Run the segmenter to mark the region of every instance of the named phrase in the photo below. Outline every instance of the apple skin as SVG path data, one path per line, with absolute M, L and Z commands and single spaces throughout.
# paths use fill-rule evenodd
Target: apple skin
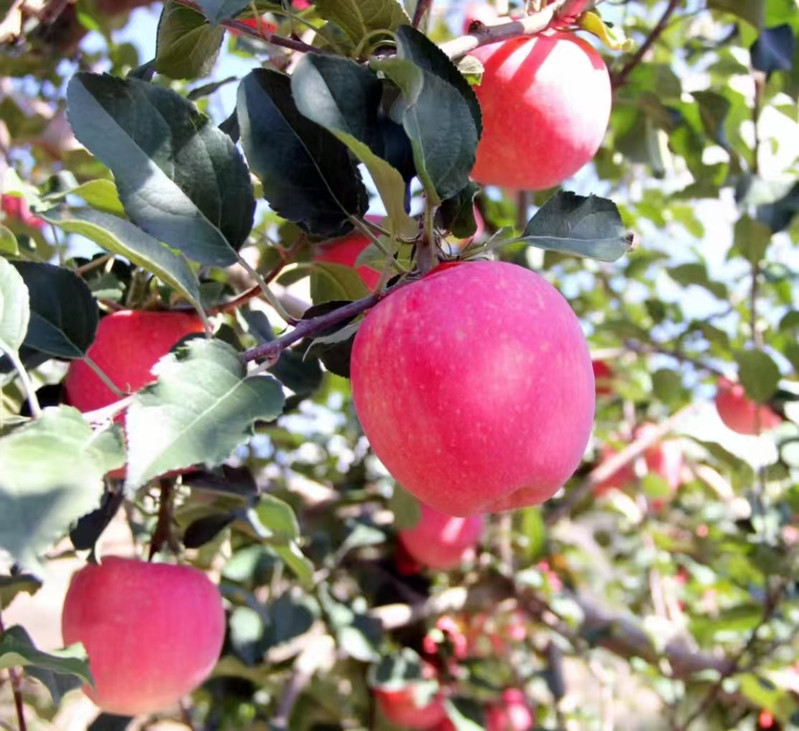
M 440 512 L 424 504 L 420 504 L 421 512 L 420 519 L 414 528 L 400 530 L 398 535 L 408 554 L 421 564 L 433 569 L 445 570 L 455 568 L 461 564 L 466 554 L 476 546 L 483 532 L 485 523 L 484 516 L 478 515 L 466 518 L 451 516 Z
M 155 379 L 151 372 L 152 367 L 165 355 L 176 342 L 191 334 L 204 332 L 203 322 L 195 315 L 190 313 L 122 310 L 103 317 L 99 323 L 95 340 L 88 350 L 88 354 L 95 362 L 123 392 L 134 392 Z M 70 365 L 64 382 L 68 403 L 84 413 L 113 404 L 118 398 L 83 360 L 74 360 Z
M 45 221 L 31 213 L 29 207 L 21 197 L 3 193 L 0 197 L 0 207 L 7 218 L 19 221 L 24 225 L 40 230 L 45 226 Z
M 163 710 L 200 685 L 210 674 L 220 654 L 225 632 L 225 613 L 218 588 L 200 571 L 191 567 L 149 563 L 110 555 L 99 565 L 87 565 L 73 576 L 65 598 L 62 616 L 62 634 L 65 645 L 82 641 L 86 649 L 96 689 L 84 685 L 84 692 L 104 711 L 122 715 L 135 715 Z
M 555 31 L 480 47 L 470 52 L 482 62 L 484 69 L 481 85 L 474 87 L 483 115 L 483 133 L 478 146 L 472 176 L 479 183 L 519 190 L 541 190 L 558 185 L 592 159 L 600 146 L 609 122 L 612 94 L 608 70 L 600 54 L 586 42 L 570 33 Z
M 351 362 L 351 383 L 355 409 L 371 447 L 394 478 L 422 502 L 446 514 L 465 517 L 541 503 L 556 493 L 580 463 L 592 429 L 595 402 L 593 373 L 587 344 L 578 320 L 562 295 L 539 275 L 520 266 L 502 262 L 480 261 L 442 265 L 420 280 L 394 291 L 368 312 L 354 340 Z
M 719 381 L 715 404 L 719 415 L 723 423 L 731 430 L 744 435 L 756 435 L 779 425 L 783 419 L 767 405 L 759 404 L 746 396 L 743 385 L 722 377 Z
M 485 718 L 486 726 L 486 731 L 528 731 L 534 727 L 534 715 L 522 691 L 518 689 L 511 688 L 503 691 L 501 702 L 489 705 L 487 709 Z
M 435 694 L 426 705 L 417 705 L 416 692 L 416 684 L 412 681 L 398 689 L 389 689 L 385 687 L 373 687 L 373 694 L 384 717 L 393 724 L 413 729 L 431 729 L 447 718 L 444 703 L 444 697 L 441 691 Z M 426 662 L 422 662 L 422 676 L 428 681 L 438 676 L 434 666 Z
M 341 237 L 337 238 L 318 246 L 313 256 L 313 261 L 339 264 L 353 268 L 360 253 L 372 242 L 367 236 L 357 232 L 353 232 Z M 360 266 L 355 269 L 369 290 L 374 290 L 380 280 L 380 272 L 368 266 Z M 378 216 L 366 216 L 367 220 L 378 224 L 382 222 L 382 218 Z

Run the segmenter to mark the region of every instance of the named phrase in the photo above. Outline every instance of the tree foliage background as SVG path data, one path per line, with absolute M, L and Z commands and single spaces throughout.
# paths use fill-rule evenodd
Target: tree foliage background
M 464 10 L 458 3 L 324 0 L 300 10 L 281 3 L 168 0 L 155 28 L 128 4 L 105 0 L 35 3 L 0 2 L 0 167 L 3 196 L 21 197 L 34 216 L 6 210 L 0 231 L 0 347 L 4 351 L 0 443 L 0 545 L 6 556 L 0 599 L 5 611 L 20 593 L 36 594 L 44 566 L 92 549 L 111 521 L 127 521 L 137 551 L 173 550 L 217 579 L 226 601 L 229 633 L 217 668 L 182 714 L 195 728 L 386 729 L 369 689 L 376 675 L 402 674 L 402 648 L 422 654 L 422 640 L 445 614 L 467 626 L 487 611 L 499 628 L 521 621 L 524 636 L 450 666 L 445 635 L 433 633 L 456 729 L 481 728 L 484 708 L 508 686 L 525 687 L 541 728 L 755 729 L 799 726 L 799 613 L 797 577 L 799 484 L 797 257 L 799 13 L 795 0 L 600 1 L 605 32 L 635 41 L 627 50 L 593 37 L 611 71 L 615 95 L 610 127 L 597 157 L 563 189 L 614 201 L 635 243 L 622 258 L 624 236 L 606 218 L 563 250 L 543 250 L 516 238 L 555 190 L 531 194 L 469 187 L 469 149 L 443 159 L 437 141 L 385 117 L 373 104 L 378 68 L 397 82 L 451 74 L 423 36 L 403 27 L 414 20 L 437 45 L 457 37 Z M 402 573 L 395 562 L 396 529 L 414 521 L 416 506 L 372 457 L 351 406 L 347 372 L 350 318 L 315 319 L 370 294 L 351 269 L 311 261 L 314 242 L 344 233 L 367 211 L 391 214 L 381 244 L 405 268 L 415 251 L 398 239 L 414 235 L 424 201 L 444 201 L 437 224 L 463 238 L 475 232 L 468 204 L 473 194 L 485 227 L 471 248 L 488 243 L 493 256 L 536 269 L 558 286 L 580 317 L 596 357 L 611 365 L 611 387 L 598 396 L 594 435 L 582 466 L 555 500 L 491 518 L 475 558 L 452 572 Z M 126 482 L 102 477 L 126 461 L 119 430 L 105 413 L 90 422 L 64 404 L 61 384 L 68 360 L 85 356 L 102 310 L 156 304 L 201 310 L 215 334 L 162 376 L 150 406 L 135 398 L 127 421 L 128 467 Z M 24 700 L 29 721 L 54 729 L 87 667 L 70 655 L 41 652 L 21 626 L 5 627 L 0 645 L 8 723 L 15 724 L 12 691 Z M 721 427 L 711 402 L 720 375 L 740 379 L 751 399 L 770 403 L 786 420 L 767 435 L 743 438 Z M 610 476 L 603 449 L 617 452 L 614 468 L 629 465 L 660 439 L 679 445 L 684 462 L 677 492 L 640 464 L 635 482 L 601 495 L 594 489 Z M 442 94 L 421 93 L 420 109 L 453 112 L 451 135 L 468 143 L 477 126 L 453 76 Z M 192 384 L 213 367 L 226 376 L 207 384 L 206 426 L 188 425 L 180 412 Z M 236 353 L 262 363 L 283 388 L 264 388 L 253 401 L 241 395 L 256 382 Z M 163 421 L 170 424 L 173 445 L 154 454 L 147 432 Z M 131 16 L 151 32 L 138 43 L 117 42 Z M 613 232 L 611 261 L 593 258 L 609 225 Z M 367 254 L 388 280 L 395 273 L 375 245 Z M 208 468 L 165 480 L 158 475 L 204 461 Z M 386 64 L 388 37 L 400 48 L 401 65 Z M 428 168 L 413 167 L 412 144 L 425 149 Z M 536 10 L 543 19 L 569 6 L 561 0 Z M 213 401 L 241 398 L 241 408 L 214 411 Z M 350 103 L 346 111 L 319 103 L 324 95 Z M 265 12 L 270 26 L 241 23 Z M 635 428 L 647 422 L 658 426 L 643 437 Z M 557 222 L 538 218 L 545 234 Z M 353 124 L 372 113 L 371 127 Z M 91 728 L 112 728 L 103 716 Z

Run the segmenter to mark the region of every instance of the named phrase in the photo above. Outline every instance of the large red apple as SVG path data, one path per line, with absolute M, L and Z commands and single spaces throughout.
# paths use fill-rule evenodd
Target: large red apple
M 781 417 L 766 405 L 756 403 L 747 397 L 743 385 L 722 377 L 718 383 L 718 389 L 715 402 L 718 413 L 724 424 L 731 430 L 744 435 L 755 435 L 778 426 L 781 422 Z
M 163 710 L 200 685 L 209 675 L 221 651 L 225 630 L 225 615 L 219 591 L 205 574 L 191 567 L 151 563 L 118 557 L 105 557 L 100 565 L 87 565 L 73 576 L 65 598 L 62 616 L 62 634 L 65 645 L 81 641 L 86 649 L 96 689 L 85 686 L 84 691 L 103 711 L 123 715 L 135 715 Z
M 413 729 L 430 729 L 434 727 L 446 718 L 446 713 L 443 694 L 439 691 L 430 698 L 426 696 L 419 683 L 411 681 L 406 685 L 398 688 L 378 687 L 373 688 L 374 696 L 383 715 L 391 723 Z M 422 667 L 424 677 L 429 680 L 436 678 L 436 672 L 433 666 L 425 662 Z
M 188 335 L 204 331 L 203 322 L 195 315 L 190 313 L 122 310 L 108 315 L 100 319 L 95 340 L 88 351 L 88 355 L 123 392 L 134 392 L 155 379 L 151 372 L 152 367 L 166 354 L 175 343 Z M 71 363 L 65 381 L 65 389 L 69 403 L 83 413 L 104 407 L 119 399 L 84 361 L 76 360 Z
M 486 731 L 528 731 L 534 727 L 534 715 L 522 691 L 518 689 L 511 688 L 503 691 L 501 702 L 489 705 L 486 711 Z
M 399 530 L 399 538 L 410 556 L 423 565 L 435 569 L 447 570 L 459 566 L 468 552 L 475 548 L 482 534 L 484 527 L 484 516 L 478 515 L 467 518 L 450 516 L 421 503 L 421 517 L 414 528 Z
M 334 239 L 319 246 L 314 253 L 313 257 L 314 261 L 339 264 L 353 268 L 359 255 L 372 242 L 365 234 L 354 232 L 341 237 Z M 380 278 L 380 272 L 368 266 L 359 266 L 356 270 L 366 286 L 372 291 L 377 285 Z M 380 216 L 366 216 L 367 220 L 377 223 L 382 221 Z
M 594 412 L 594 382 L 589 350 L 577 318 L 561 294 L 540 276 L 522 267 L 504 262 L 480 261 L 437 267 L 431 274 L 393 292 L 368 312 L 355 338 L 351 362 L 351 380 L 355 408 L 371 446 L 394 478 L 424 503 L 449 515 L 468 516 L 536 504 L 552 497 L 578 466 L 590 435 Z
M 607 68 L 599 53 L 585 41 L 570 33 L 552 31 L 531 37 L 519 38 L 481 47 L 469 52 L 483 62 L 484 72 L 481 83 L 475 89 L 483 114 L 483 131 L 471 177 L 480 183 L 516 189 L 539 190 L 558 185 L 592 159 L 602 142 L 610 117 L 612 92 Z

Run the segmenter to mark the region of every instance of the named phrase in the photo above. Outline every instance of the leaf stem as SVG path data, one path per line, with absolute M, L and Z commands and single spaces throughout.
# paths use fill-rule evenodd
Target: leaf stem
M 398 262 L 392 254 L 374 234 L 369 227 L 357 217 L 350 215 L 349 219 L 359 231 L 369 238 L 371 242 L 375 245 L 386 258 L 386 259 L 397 272 L 401 274 L 405 274 L 409 271 L 403 265 Z
M 269 304 L 280 316 L 284 320 L 290 324 L 295 324 L 296 320 L 286 310 L 278 298 L 270 290 L 267 282 L 246 260 L 243 256 L 237 254 L 240 265 L 252 276 L 265 299 Z M 274 273 L 270 273 L 269 277 L 269 281 L 274 278 Z
M 27 371 L 15 351 L 3 348 L 0 343 L 0 351 L 6 354 L 10 360 L 19 377 L 26 395 L 27 400 L 29 404 L 32 417 L 35 419 L 40 417 L 42 412 L 35 390 L 34 386 Z
M 107 387 L 113 392 L 115 396 L 122 398 L 128 395 L 127 393 L 121 390 L 88 354 L 84 354 L 82 359 L 94 372 Z
M 24 706 L 21 688 L 21 678 L 14 667 L 9 667 L 8 670 L 14 701 L 18 724 L 19 731 L 27 731 L 27 727 L 24 712 Z M 5 633 L 5 628 L 0 615 L 0 641 Z
M 174 484 L 174 478 L 161 478 L 160 483 L 159 509 L 156 527 L 153 533 L 149 553 L 148 560 L 152 561 L 153 557 L 160 551 L 164 544 L 175 554 L 179 553 L 179 546 L 173 530 Z

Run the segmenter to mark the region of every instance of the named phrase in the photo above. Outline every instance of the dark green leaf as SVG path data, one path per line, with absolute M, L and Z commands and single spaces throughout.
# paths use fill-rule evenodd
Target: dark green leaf
M 704 263 L 696 262 L 676 266 L 667 269 L 668 274 L 675 281 L 683 286 L 695 285 L 700 286 L 708 290 L 720 299 L 727 299 L 727 288 L 725 284 L 711 280 L 708 276 L 706 267 Z
M 249 6 L 249 0 L 198 0 L 197 4 L 211 23 L 216 24 L 223 20 L 232 18 Z
M 93 684 L 93 680 L 84 651 L 81 645 L 74 645 L 68 648 L 48 653 L 43 652 L 37 649 L 24 628 L 15 625 L 6 629 L 0 641 L 0 669 L 19 667 L 33 666 L 57 673 L 76 676 L 86 683 Z
M 301 114 L 292 96 L 290 78 L 284 74 L 266 69 L 258 69 L 245 76 L 239 87 L 237 109 L 243 147 L 250 166 L 263 184 L 264 196 L 279 215 L 297 224 L 307 231 L 323 236 L 333 236 L 345 233 L 352 228 L 348 215 L 364 215 L 368 202 L 366 192 L 356 168 L 351 161 L 346 147 L 327 131 Z
M 223 27 L 209 24 L 203 15 L 172 0 L 167 0 L 163 7 L 158 26 L 155 63 L 155 71 L 175 79 L 193 79 L 206 76 L 210 73 L 218 55 L 225 32 Z M 217 22 L 216 18 L 210 17 L 213 23 Z M 206 4 L 217 5 L 212 2 Z
M 406 213 L 405 201 L 406 183 L 400 172 L 383 158 L 384 139 L 377 114 L 383 89 L 374 74 L 347 59 L 307 54 L 299 62 L 291 80 L 291 88 L 299 111 L 306 117 L 321 126 L 344 144 L 368 168 L 391 220 L 402 229 L 413 225 Z
M 151 272 L 164 282 L 179 292 L 201 312 L 202 307 L 199 283 L 196 275 L 183 254 L 170 248 L 125 219 L 107 213 L 84 208 L 80 209 L 54 209 L 45 213 L 45 218 L 66 231 L 80 234 L 92 240 L 107 251 L 127 258 L 130 262 Z
M 115 516 L 124 501 L 124 492 L 113 492 L 106 490 L 103 495 L 101 504 L 99 508 L 81 517 L 75 526 L 70 532 L 70 540 L 76 550 L 93 550 L 99 538 Z M 123 438 L 120 433 L 119 438 Z
M 787 193 L 775 202 L 761 205 L 757 209 L 757 220 L 768 226 L 774 233 L 785 230 L 790 226 L 793 219 L 799 211 L 799 183 L 795 183 Z
M 202 517 L 194 521 L 186 528 L 183 538 L 183 545 L 187 548 L 198 548 L 211 541 L 223 530 L 234 521 L 236 516 L 230 513 L 221 513 Z
M 767 77 L 775 71 L 789 71 L 792 66 L 792 60 L 794 52 L 795 40 L 793 30 L 790 25 L 785 24 L 770 28 L 766 28 L 752 45 L 750 49 L 752 66 L 756 69 L 766 73 Z
M 212 466 L 224 461 L 236 447 L 246 442 L 253 435 L 253 423 L 257 420 L 271 421 L 282 412 L 284 397 L 279 384 L 269 376 L 248 376 L 235 351 L 220 340 L 192 339 L 182 348 L 162 359 L 154 368 L 159 380 L 136 394 L 126 416 L 126 430 L 129 456 L 126 489 L 135 489 L 159 474 L 201 463 Z
M 248 170 L 230 138 L 218 129 L 189 102 L 170 90 L 133 79 L 124 80 L 82 72 L 70 79 L 67 92 L 69 118 L 78 139 L 112 170 L 125 209 L 131 220 L 154 237 L 184 252 L 191 259 L 208 265 L 227 266 L 236 261 L 236 252 L 251 231 L 255 204 Z
M 736 354 L 735 358 L 739 367 L 739 377 L 749 397 L 758 402 L 763 403 L 776 393 L 780 376 L 780 372 L 777 366 L 768 354 L 760 350 L 748 350 Z
M 55 357 L 73 359 L 83 357 L 94 339 L 98 321 L 98 311 L 96 302 L 85 282 L 67 269 L 50 264 L 18 261 L 14 265 L 27 286 L 30 294 L 31 317 L 25 342 L 26 346 Z
M 471 182 L 456 195 L 443 201 L 436 214 L 437 218 L 437 224 L 442 228 L 451 232 L 455 237 L 463 239 L 474 235 L 477 227 L 474 209 L 474 199 L 481 187 L 475 183 Z
M 707 4 L 710 9 L 728 12 L 746 21 L 756 28 L 762 27 L 764 23 L 766 0 L 708 0 Z
M 74 521 L 99 505 L 103 488 L 103 476 L 108 470 L 121 467 L 124 462 L 124 449 L 120 440 L 105 432 L 95 435 L 80 413 L 70 406 L 44 408 L 42 417 L 0 438 L 0 545 L 25 566 L 35 565 L 38 555 L 66 532 Z
M 751 263 L 755 265 L 759 264 L 764 257 L 772 236 L 772 231 L 764 224 L 745 215 L 736 222 L 734 229 L 734 249 Z
M 612 201 L 594 196 L 584 197 L 571 192 L 561 191 L 548 200 L 528 222 L 519 240 L 539 248 L 596 258 L 605 261 L 614 261 L 630 250 L 631 238 L 624 228 L 618 209 Z
M 465 81 L 438 47 L 418 32 L 404 26 L 398 36 L 398 57 L 372 61 L 372 66 L 386 74 L 402 90 L 402 98 L 397 101 L 391 117 L 401 120 L 413 148 L 415 168 L 429 198 L 435 204 L 455 195 L 468 184 L 481 129 L 475 118 L 472 105 L 474 93 L 468 86 L 462 91 Z M 445 61 L 460 78 L 462 84 L 454 85 L 442 68 Z

